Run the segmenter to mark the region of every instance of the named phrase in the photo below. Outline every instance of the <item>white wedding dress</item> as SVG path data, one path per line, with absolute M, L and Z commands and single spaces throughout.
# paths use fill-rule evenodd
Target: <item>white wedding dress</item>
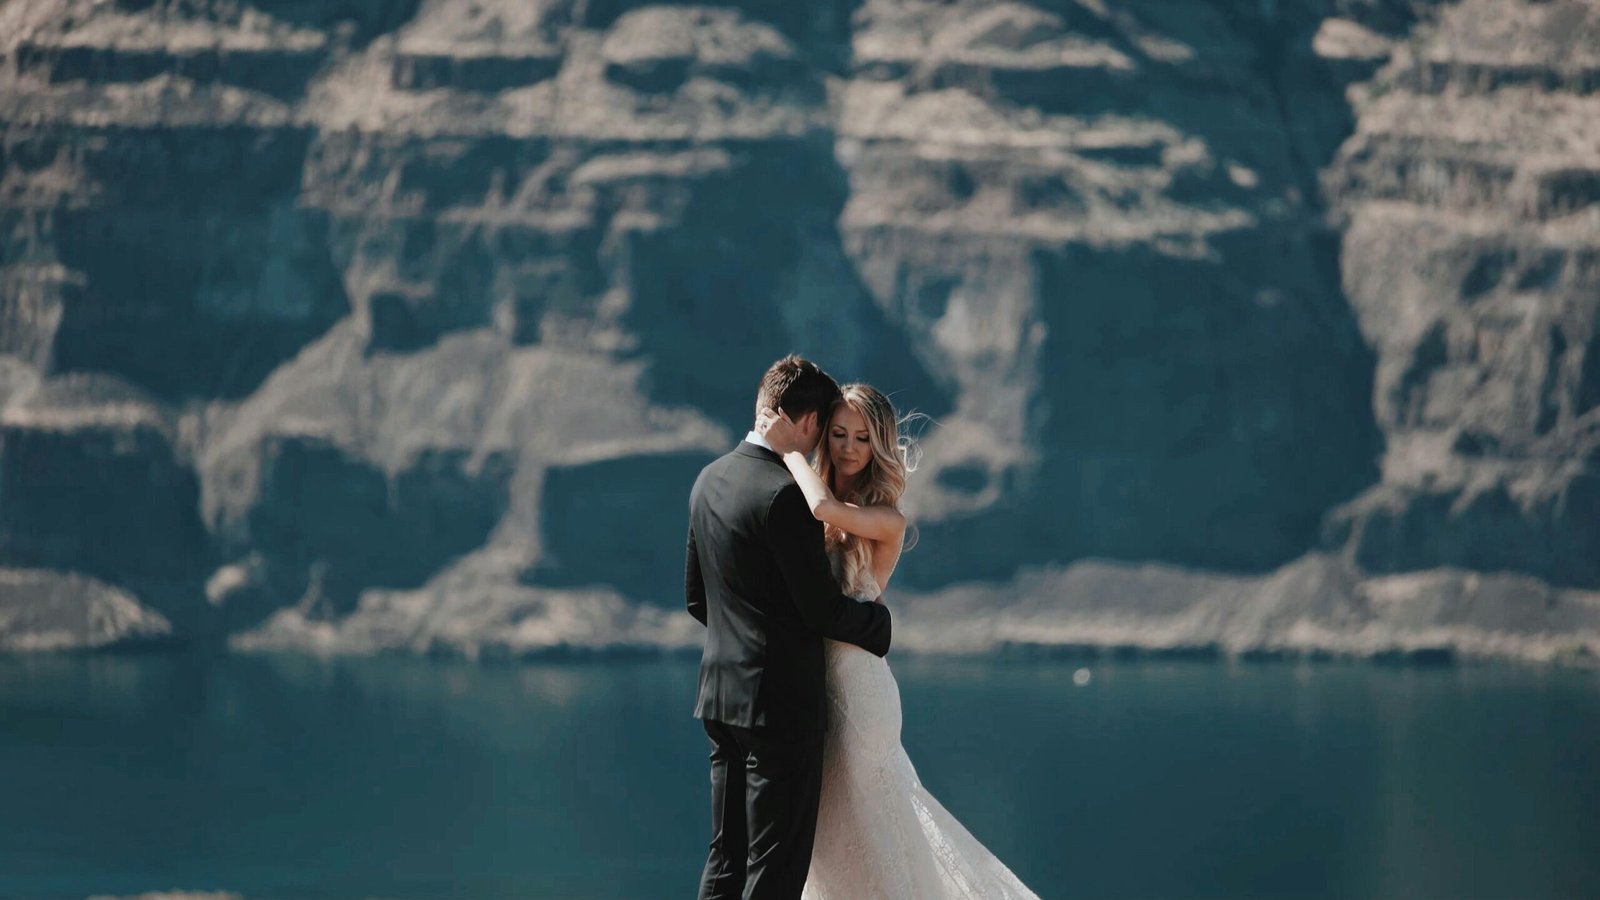
M 943 898 L 1006 900 L 1037 897 L 924 789 L 900 741 L 902 717 L 898 687 L 885 660 L 848 643 L 826 641 L 829 720 L 825 741 L 823 781 L 814 849 L 802 900 L 939 900 Z M 869 600 L 880 593 L 875 584 L 845 588 L 858 599 Z M 832 553 L 836 575 L 841 567 L 838 555 Z

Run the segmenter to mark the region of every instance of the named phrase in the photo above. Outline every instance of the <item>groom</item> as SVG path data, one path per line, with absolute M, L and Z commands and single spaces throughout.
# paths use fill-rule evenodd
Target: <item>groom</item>
M 826 710 L 824 637 L 852 643 L 882 657 L 890 647 L 891 622 L 886 606 L 853 600 L 841 592 L 825 555 L 822 528 L 779 456 L 753 430 L 736 449 L 704 467 L 691 491 L 685 582 L 687 610 L 707 628 L 695 713 L 710 737 L 713 836 L 699 891 L 699 898 L 799 898 L 809 868 L 819 803 Z M 842 396 L 836 382 L 812 362 L 792 355 L 773 364 L 762 379 L 755 409 L 782 409 L 796 424 L 806 453 L 814 449 L 832 405 Z

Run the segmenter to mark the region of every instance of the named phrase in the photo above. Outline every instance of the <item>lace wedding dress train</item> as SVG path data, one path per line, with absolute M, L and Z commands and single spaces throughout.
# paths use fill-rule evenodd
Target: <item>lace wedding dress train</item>
M 812 861 L 803 895 L 804 900 L 935 900 L 946 898 L 993 900 L 1038 899 L 1007 867 L 978 841 L 923 787 L 900 741 L 902 717 L 898 687 L 885 660 L 852 645 L 826 641 L 828 668 L 829 727 L 825 741 L 823 783 Z M 875 586 L 851 591 L 863 600 L 878 595 Z

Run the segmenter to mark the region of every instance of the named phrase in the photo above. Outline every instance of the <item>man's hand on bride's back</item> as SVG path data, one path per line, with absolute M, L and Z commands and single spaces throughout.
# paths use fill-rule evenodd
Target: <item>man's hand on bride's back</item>
M 791 452 L 802 451 L 799 430 L 793 421 L 782 410 L 762 409 L 757 418 L 756 431 L 765 439 L 775 452 L 781 455 Z

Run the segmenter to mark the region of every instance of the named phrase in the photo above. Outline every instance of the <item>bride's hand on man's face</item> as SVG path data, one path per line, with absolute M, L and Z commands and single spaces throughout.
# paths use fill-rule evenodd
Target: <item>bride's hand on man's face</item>
M 757 431 L 778 454 L 800 450 L 799 430 L 795 423 L 779 410 L 763 409 L 757 417 Z

